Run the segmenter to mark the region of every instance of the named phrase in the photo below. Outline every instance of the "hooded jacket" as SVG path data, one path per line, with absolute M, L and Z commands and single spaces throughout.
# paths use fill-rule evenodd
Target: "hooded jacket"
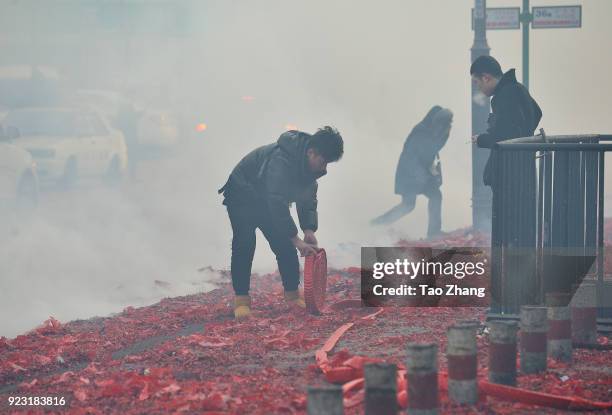
M 485 185 L 491 186 L 495 184 L 498 155 L 496 147 L 497 142 L 514 138 L 532 136 L 542 118 L 542 111 L 536 102 L 530 95 L 527 89 L 517 81 L 514 68 L 503 75 L 496 87 L 491 101 L 492 113 L 489 117 L 487 132 L 478 136 L 477 143 L 479 147 L 490 148 L 491 152 L 484 170 L 483 179 Z
M 448 140 L 448 136 L 442 137 L 434 137 L 434 125 L 433 121 L 436 114 L 443 109 L 439 106 L 433 106 L 423 120 L 414 127 L 406 139 L 397 165 L 395 177 L 395 193 L 401 195 L 420 193 L 428 183 L 434 183 L 439 186 L 441 183 L 441 171 L 437 178 L 432 175 L 430 168 L 439 152 Z
M 282 134 L 276 143 L 259 147 L 247 154 L 233 169 L 226 183 L 218 192 L 225 195 L 223 203 L 228 206 L 235 205 L 250 205 L 255 209 L 262 208 L 270 214 L 275 229 L 283 236 L 290 238 L 297 234 L 297 229 L 289 210 L 290 204 L 296 202 L 300 229 L 316 231 L 318 226 L 317 201 L 317 179 L 327 172 L 313 174 L 308 167 L 306 152 L 311 135 L 297 131 L 289 131 Z

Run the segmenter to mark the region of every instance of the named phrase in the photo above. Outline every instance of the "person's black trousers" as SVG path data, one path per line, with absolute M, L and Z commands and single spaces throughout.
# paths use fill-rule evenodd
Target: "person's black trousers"
M 248 295 L 250 286 L 251 269 L 256 246 L 256 229 L 259 228 L 267 240 L 275 255 L 285 291 L 297 291 L 300 282 L 299 275 L 299 263 L 297 250 L 289 238 L 278 234 L 272 224 L 270 214 L 262 207 L 257 207 L 231 204 L 227 206 L 228 213 L 233 232 L 231 262 L 231 273 L 233 288 L 236 295 Z
M 442 222 L 441 218 L 442 196 L 439 186 L 431 185 L 425 188 L 422 194 L 424 194 L 428 199 L 428 226 L 427 235 L 428 237 L 435 236 L 441 232 L 441 228 Z
M 490 313 L 501 313 L 502 293 L 502 242 L 502 215 L 501 192 L 498 186 L 491 186 L 492 193 L 491 234 L 491 249 L 490 278 L 491 300 Z
M 440 234 L 441 230 L 441 218 L 442 194 L 438 185 L 432 184 L 428 184 L 418 193 L 409 193 L 402 195 L 402 202 L 374 220 L 373 222 L 377 224 L 391 224 L 414 210 L 417 197 L 420 193 L 428 198 L 428 223 L 427 236 L 430 237 Z

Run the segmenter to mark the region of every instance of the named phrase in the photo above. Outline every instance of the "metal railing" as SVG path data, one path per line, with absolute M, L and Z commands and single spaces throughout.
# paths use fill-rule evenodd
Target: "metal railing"
M 547 136 L 542 129 L 539 135 L 512 139 L 499 142 L 496 150 L 496 182 L 493 193 L 491 287 L 494 301 L 492 311 L 512 314 L 517 313 L 520 306 L 527 304 L 543 304 L 546 292 L 568 290 L 570 285 L 580 283 L 574 279 L 590 270 L 596 258 L 597 307 L 604 305 L 604 190 L 605 152 L 612 151 L 612 135 L 567 135 Z

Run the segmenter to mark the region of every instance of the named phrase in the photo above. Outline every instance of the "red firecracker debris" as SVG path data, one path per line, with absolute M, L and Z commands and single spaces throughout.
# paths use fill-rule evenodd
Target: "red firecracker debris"
M 447 365 L 444 355 L 446 328 L 460 319 L 484 320 L 486 309 L 477 307 L 399 308 L 379 309 L 360 307 L 360 267 L 350 268 L 328 271 L 325 306 L 318 315 L 288 307 L 284 301 L 278 272 L 254 277 L 252 283 L 253 317 L 245 322 L 232 319 L 232 293 L 229 281 L 211 292 L 166 299 L 147 307 L 129 307 L 115 316 L 61 323 L 52 317 L 34 330 L 13 339 L 0 338 L 0 413 L 26 413 L 7 406 L 7 396 L 65 396 L 68 404 L 56 413 L 69 414 L 287 414 L 304 414 L 306 410 L 306 391 L 308 386 L 338 383 L 343 385 L 347 414 L 360 414 L 363 395 L 363 365 L 372 361 L 387 361 L 404 368 L 406 342 L 438 342 L 440 353 L 441 412 L 447 414 L 537 414 L 568 413 L 575 409 L 583 409 L 594 402 L 612 403 L 612 351 L 579 349 L 574 351 L 574 362 L 570 365 L 549 361 L 549 371 L 538 375 L 519 376 L 517 389 L 494 390 L 482 383 L 483 397 L 477 405 L 469 407 L 451 404 L 443 390 Z M 439 246 L 488 246 L 484 235 L 461 229 L 433 243 Z M 486 332 L 478 336 L 479 381 L 486 382 L 488 357 Z M 407 400 L 405 379 L 400 375 L 398 401 L 405 408 Z M 27 413 L 43 414 L 43 408 L 26 408 Z M 402 241 L 403 245 L 422 245 L 422 241 Z M 566 407 L 553 406 L 567 401 Z M 600 344 L 609 340 L 602 336 Z

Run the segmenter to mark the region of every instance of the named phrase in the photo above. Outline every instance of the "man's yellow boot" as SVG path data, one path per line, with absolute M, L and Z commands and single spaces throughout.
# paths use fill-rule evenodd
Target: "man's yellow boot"
M 251 314 L 251 299 L 249 295 L 236 295 L 234 302 L 234 315 L 236 319 L 241 319 L 249 317 Z
M 284 291 L 284 295 L 285 301 L 289 303 L 290 304 L 295 305 L 301 308 L 306 308 L 306 304 L 303 295 L 299 290 L 294 290 L 296 291 Z

